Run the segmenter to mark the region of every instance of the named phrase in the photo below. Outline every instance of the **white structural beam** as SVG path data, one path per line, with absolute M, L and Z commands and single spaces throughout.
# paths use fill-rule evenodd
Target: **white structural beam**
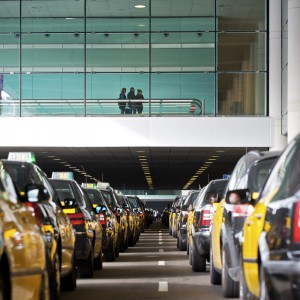
M 2 128 L 1 142 L 0 146 L 71 147 L 183 147 L 273 147 L 273 119 L 268 117 L 185 117 L 102 117 L 38 117 L 6 118 L 2 117 L 0 121 L 0 128 Z

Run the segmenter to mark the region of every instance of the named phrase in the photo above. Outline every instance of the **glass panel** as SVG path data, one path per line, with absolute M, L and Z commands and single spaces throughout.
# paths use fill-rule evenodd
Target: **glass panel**
M 65 1 L 56 0 L 30 1 L 24 0 L 22 2 L 22 32 L 80 32 L 84 31 L 84 1 L 64 0 Z
M 162 99 L 179 100 L 178 103 L 171 102 L 163 113 L 168 114 L 187 114 L 191 115 L 191 111 L 190 109 L 191 103 L 188 101 L 184 103 L 184 100 L 195 100 L 196 106 L 196 110 L 194 114 L 214 115 L 215 111 L 214 102 L 215 97 L 214 93 L 215 89 L 214 77 L 215 77 L 213 73 L 165 73 L 152 74 L 152 99 Z M 156 104 L 152 104 L 152 114 L 159 114 L 161 107 Z M 203 112 L 201 112 L 197 104 L 200 101 L 204 103 Z
M 284 68 L 288 63 L 288 24 L 287 24 L 283 27 L 282 32 L 282 68 Z
M 20 22 L 20 1 L 8 1 L 2 0 L 4 1 L 0 1 L 0 33 L 19 33 L 20 29 L 19 30 Z
M 149 88 L 148 90 L 149 75 L 145 73 L 99 73 L 93 74 L 87 74 L 87 115 L 116 114 L 120 114 L 121 112 L 118 105 L 118 99 L 122 88 L 126 88 L 126 97 L 131 87 L 135 87 L 135 95 L 138 89 L 142 89 L 145 100 L 149 98 Z M 143 103 L 143 114 L 147 114 L 149 112 L 148 103 Z
M 214 71 L 214 61 L 215 63 L 214 55 L 215 51 L 214 46 L 214 34 L 209 33 L 197 35 L 196 33 L 159 33 L 155 34 L 152 34 L 152 71 L 166 71 L 170 72 L 175 71 L 175 72 L 186 71 Z
M 266 71 L 266 33 L 219 33 L 218 36 L 218 70 L 227 71 Z
M 19 48 L 20 42 L 20 1 L 0 1 L 0 115 L 5 116 L 19 116 L 20 95 L 19 92 L 19 76 L 18 74 L 20 70 Z
M 266 115 L 265 105 L 266 103 L 266 73 L 236 73 L 232 74 L 218 74 L 218 115 Z
M 215 1 L 191 0 L 184 0 L 186 1 L 178 0 L 167 1 L 155 0 L 151 0 L 151 9 L 152 7 L 151 15 L 154 17 L 171 17 L 169 18 L 176 17 L 197 17 L 201 16 L 208 17 L 213 17 L 215 12 Z M 213 30 L 214 26 L 211 30 Z M 200 22 L 202 21 L 197 20 Z
M 217 9 L 218 31 L 226 30 L 237 31 L 248 31 L 261 30 L 263 31 L 267 29 L 266 14 L 266 0 L 244 0 L 242 1 L 238 0 L 227 2 L 223 0 L 216 0 Z
M 288 0 L 281 0 L 281 5 L 282 11 L 281 16 L 282 14 L 282 27 L 286 26 L 285 25 L 288 21 Z
M 52 73 L 45 73 L 43 74 L 26 74 L 22 75 L 22 116 L 43 115 L 84 115 L 84 110 L 83 102 L 84 96 L 84 74 Z

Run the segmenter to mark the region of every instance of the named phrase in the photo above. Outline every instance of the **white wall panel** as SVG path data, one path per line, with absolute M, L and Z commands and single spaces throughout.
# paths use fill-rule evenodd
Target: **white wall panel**
M 1 135 L 0 146 L 27 146 L 60 147 L 108 147 L 141 146 L 195 147 L 273 147 L 273 122 L 271 118 L 265 117 L 215 117 L 201 117 L 181 118 L 173 117 L 169 118 L 127 117 L 112 117 L 92 118 L 71 117 L 7 118 L 2 117 L 0 121 Z

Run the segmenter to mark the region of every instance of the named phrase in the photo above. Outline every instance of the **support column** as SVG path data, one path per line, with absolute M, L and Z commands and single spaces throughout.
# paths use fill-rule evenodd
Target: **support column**
M 300 131 L 300 91 L 299 87 L 300 79 L 300 59 L 299 55 L 300 51 L 300 0 L 289 0 L 288 3 L 288 141 L 294 138 Z
M 269 115 L 273 118 L 274 122 L 274 137 L 273 146 L 270 150 L 282 150 L 286 145 L 286 137 L 281 134 L 281 0 L 273 0 L 269 2 L 269 28 L 270 32 L 269 33 Z

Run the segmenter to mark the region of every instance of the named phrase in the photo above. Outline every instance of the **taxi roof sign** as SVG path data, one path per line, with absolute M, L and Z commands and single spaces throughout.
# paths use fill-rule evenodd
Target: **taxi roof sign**
M 102 182 L 98 181 L 97 184 L 97 188 L 102 189 L 106 189 L 111 186 L 110 185 L 108 182 Z
M 95 183 L 83 183 L 80 185 L 84 188 L 88 188 L 95 189 L 97 188 L 97 184 Z
M 36 162 L 35 155 L 33 152 L 9 152 L 8 156 L 8 160 L 14 161 L 18 161 L 34 163 Z
M 52 172 L 52 179 L 59 179 L 72 180 L 74 179 L 73 172 Z

